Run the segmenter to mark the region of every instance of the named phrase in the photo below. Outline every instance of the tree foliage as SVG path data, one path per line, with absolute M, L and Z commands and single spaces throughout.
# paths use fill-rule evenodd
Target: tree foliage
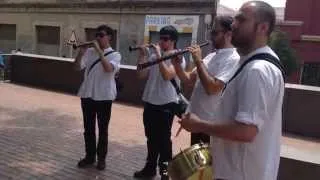
M 270 47 L 274 50 L 279 57 L 285 69 L 286 75 L 289 76 L 298 69 L 299 65 L 298 63 L 298 59 L 294 50 L 291 46 L 290 40 L 289 39 L 286 33 L 281 31 L 277 29 L 272 33 L 268 43 Z

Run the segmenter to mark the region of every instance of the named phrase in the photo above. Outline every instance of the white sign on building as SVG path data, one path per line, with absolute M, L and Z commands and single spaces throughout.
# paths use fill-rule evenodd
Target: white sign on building
M 196 41 L 197 40 L 197 36 L 199 21 L 199 16 L 193 16 L 173 15 L 146 15 L 145 20 L 145 35 L 144 39 L 145 43 L 148 43 L 150 39 L 150 32 L 159 32 L 161 28 L 165 26 L 170 25 L 174 26 L 178 31 L 180 33 L 191 33 L 192 35 L 192 41 Z

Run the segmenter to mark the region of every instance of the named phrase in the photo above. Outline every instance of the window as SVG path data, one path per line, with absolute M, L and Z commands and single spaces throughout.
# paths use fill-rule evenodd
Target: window
M 16 49 L 16 25 L 12 24 L 0 24 L 0 51 L 7 53 L 11 52 L 11 51 Z
M 316 86 L 320 86 L 320 63 L 306 63 L 305 65 L 304 63 L 303 69 L 302 80 L 302 84 Z
M 50 26 L 36 26 L 36 33 L 37 41 L 36 39 L 37 45 L 36 50 L 38 54 L 45 55 L 55 56 L 59 56 L 60 44 L 60 27 Z

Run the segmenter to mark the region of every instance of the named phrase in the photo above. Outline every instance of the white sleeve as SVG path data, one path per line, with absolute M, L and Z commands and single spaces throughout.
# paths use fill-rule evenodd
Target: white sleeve
M 264 123 L 267 117 L 268 100 L 272 99 L 272 98 L 268 90 L 272 89 L 269 81 L 270 77 L 266 77 L 259 69 L 251 69 L 250 71 L 241 73 L 245 73 L 239 82 L 237 82 L 241 88 L 238 89 L 238 100 L 237 98 L 238 103 L 237 112 L 235 118 L 236 121 L 246 124 L 255 125 L 260 130 Z
M 208 65 L 208 64 L 213 58 L 216 54 L 217 53 L 212 53 L 208 54 L 204 59 L 203 57 L 203 62 L 207 67 Z
M 152 53 L 148 56 L 147 61 L 149 62 L 157 60 L 157 55 L 154 53 Z
M 116 52 L 109 54 L 106 58 L 112 65 L 114 69 L 114 73 L 115 72 L 119 71 L 120 67 L 121 58 L 121 54 L 119 52 Z
M 181 68 L 184 69 L 186 68 L 186 61 L 183 55 L 182 58 Z M 170 62 L 171 62 L 171 61 L 170 60 Z
M 83 69 L 87 67 L 88 65 L 89 59 L 91 52 L 90 48 L 89 50 L 88 48 L 87 50 L 82 57 L 80 65 L 80 68 Z
M 215 78 L 220 80 L 221 81 L 225 83 L 227 83 L 233 75 L 239 66 L 239 58 L 237 56 L 233 56 L 232 54 L 232 56 L 225 59 L 218 65 L 217 71 L 215 75 Z

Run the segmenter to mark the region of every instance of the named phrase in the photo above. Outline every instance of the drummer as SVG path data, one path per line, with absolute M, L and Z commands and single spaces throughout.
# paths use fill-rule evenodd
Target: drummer
M 213 136 L 212 147 L 214 178 L 228 180 L 276 180 L 277 176 L 280 158 L 281 127 L 282 119 L 282 109 L 284 90 L 284 82 L 281 70 L 273 64 L 262 59 L 257 59 L 247 64 L 237 76 L 227 85 L 218 111 L 219 113 L 218 117 L 211 122 L 203 121 L 196 114 L 188 114 L 182 119 L 181 123 L 182 127 L 192 132 L 201 132 Z M 241 61 L 243 63 L 255 55 L 260 54 L 271 56 L 278 60 L 280 59 L 267 44 L 270 35 L 275 25 L 275 11 L 270 5 L 262 1 L 249 1 L 242 6 L 235 18 L 232 28 L 233 33 L 232 42 L 242 56 Z M 195 56 L 200 51 L 196 49 L 192 52 Z
M 212 52 L 202 59 L 201 52 L 199 46 L 195 46 L 188 49 L 193 52 L 193 58 L 196 68 L 190 73 L 183 70 L 180 65 L 182 61 L 178 59 L 172 61 L 176 72 L 181 81 L 187 84 L 192 84 L 196 83 L 191 96 L 189 110 L 187 111 L 194 113 L 202 119 L 213 119 L 215 114 L 215 109 L 220 98 L 221 91 L 224 87 L 226 83 L 231 77 L 238 66 L 238 63 L 240 58 L 236 50 L 231 43 L 232 34 L 231 29 L 233 18 L 229 16 L 217 16 L 214 21 L 214 27 L 211 32 L 212 50 L 216 52 Z M 210 143 L 210 136 L 203 133 L 192 133 L 191 138 L 191 145 L 196 144 L 201 142 L 206 143 Z

